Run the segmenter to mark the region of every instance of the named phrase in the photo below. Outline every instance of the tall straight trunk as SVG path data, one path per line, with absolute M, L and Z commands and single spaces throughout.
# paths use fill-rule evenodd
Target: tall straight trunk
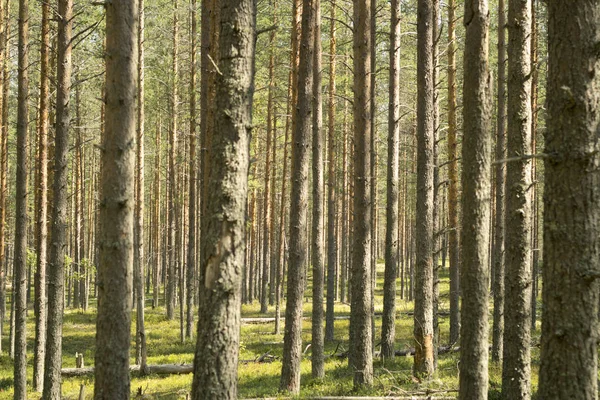
M 82 125 L 81 110 L 81 84 L 75 84 L 75 100 L 76 116 L 75 124 L 76 128 L 75 145 L 75 153 L 73 162 L 73 170 L 74 192 L 72 195 L 72 207 L 74 219 L 72 225 L 74 245 L 72 249 L 73 257 L 73 271 L 71 283 L 73 288 L 73 308 L 79 308 L 81 303 L 80 283 L 82 267 L 82 251 L 81 247 L 82 241 L 82 215 L 80 206 L 82 193 L 81 158 L 81 149 L 82 145 L 81 130 Z M 75 81 L 79 80 L 79 76 L 76 72 Z
M 448 129 L 447 138 L 448 176 L 448 212 L 450 280 L 450 344 L 458 341 L 460 328 L 459 287 L 459 245 L 458 196 L 458 163 L 457 120 L 456 116 L 457 108 L 456 65 L 456 53 L 457 49 L 455 27 L 455 15 L 456 7 L 455 0 L 448 0 L 448 67 L 447 71 L 448 89 Z
M 28 165 L 27 158 L 28 126 L 29 110 L 28 105 L 29 87 L 29 62 L 28 57 L 29 35 L 29 7 L 28 0 L 19 0 L 18 49 L 18 74 L 17 139 L 17 147 L 15 217 L 14 277 L 15 282 L 13 300 L 15 307 L 15 324 L 14 399 L 27 399 L 27 350 L 26 334 L 27 290 L 27 237 Z
M 66 246 L 68 188 L 68 155 L 70 122 L 71 64 L 73 9 L 73 0 L 59 0 L 58 5 L 57 74 L 56 123 L 54 155 L 53 203 L 51 225 L 51 238 L 50 255 L 48 265 L 48 309 L 47 338 L 45 360 L 43 398 L 48 399 L 61 398 L 62 335 L 64 300 L 64 277 Z
M 497 163 L 495 167 L 495 208 L 495 232 L 493 254 L 494 265 L 493 290 L 494 302 L 492 347 L 491 356 L 492 361 L 498 362 L 502 360 L 504 327 L 504 260 L 505 256 L 504 247 L 505 196 L 506 188 L 505 184 L 506 174 L 506 164 L 500 161 L 506 159 L 506 50 L 505 39 L 506 27 L 505 0 L 498 0 L 498 53 L 497 116 L 496 149 L 495 155 Z
M 567 2 L 550 0 L 548 4 L 548 78 L 547 82 L 548 104 L 545 154 L 550 155 L 545 161 L 544 220 L 543 309 L 540 368 L 538 398 L 543 399 L 598 399 L 597 365 L 599 282 L 599 251 L 600 197 L 597 168 L 600 159 L 596 151 L 599 119 L 598 109 L 600 76 L 597 42 L 600 26 L 600 6 L 597 1 L 581 0 Z
M 417 194 L 416 217 L 416 247 L 414 334 L 415 346 L 414 369 L 415 374 L 430 376 L 434 370 L 433 325 L 433 258 L 432 254 L 433 242 L 433 168 L 434 127 L 433 113 L 434 99 L 433 76 L 433 27 L 433 0 L 418 0 L 417 43 L 417 87 L 418 91 L 417 110 Z
M 491 161 L 491 119 L 492 111 L 490 74 L 488 57 L 489 49 L 489 12 L 487 0 L 470 0 L 465 3 L 465 25 L 466 31 L 464 61 L 464 107 L 463 111 L 464 129 L 462 152 L 462 177 L 463 187 L 462 204 L 463 216 L 461 233 L 462 253 L 461 282 L 463 293 L 461 313 L 461 347 L 469 350 L 461 352 L 459 390 L 459 399 L 487 399 L 488 391 L 488 322 L 490 205 L 489 197 L 491 185 L 490 173 Z
M 308 238 L 307 231 L 308 180 L 309 156 L 312 120 L 313 82 L 313 70 L 315 35 L 315 15 L 313 5 L 313 0 L 303 0 L 302 9 L 302 33 L 299 44 L 299 57 L 300 61 L 298 72 L 297 105 L 294 109 L 295 116 L 292 117 L 292 152 L 291 175 L 289 258 L 283 356 L 280 390 L 298 394 L 300 387 L 300 362 L 302 350 L 302 305 L 306 279 Z
M 210 398 L 237 399 L 237 376 L 240 320 L 242 267 L 244 263 L 244 254 L 250 135 L 252 122 L 252 107 L 254 62 L 255 4 L 252 0 L 223 0 L 220 4 L 220 31 L 219 42 L 220 56 L 217 62 L 221 73 L 216 78 L 216 95 L 215 132 L 219 132 L 211 141 L 210 188 L 202 236 L 203 249 L 202 253 L 203 265 L 200 276 L 200 307 L 192 395 L 193 399 L 201 400 Z
M 160 178 L 161 172 L 161 145 L 162 122 L 160 117 L 155 137 L 154 170 L 154 219 L 155 223 L 153 228 L 154 242 L 153 276 L 153 298 L 152 307 L 154 308 L 158 307 L 159 303 L 160 285 L 161 275 L 160 271 L 161 267 L 161 255 L 162 253 L 161 242 L 163 226 L 160 219 L 161 213 L 161 182 Z
M 35 315 L 36 319 L 35 330 L 33 387 L 36 391 L 41 392 L 43 388 L 43 380 L 45 355 L 47 310 L 46 305 L 46 274 L 47 252 L 47 239 L 48 227 L 47 223 L 48 205 L 47 183 L 48 179 L 48 150 L 49 104 L 49 58 L 50 36 L 50 7 L 48 2 L 43 2 L 42 7 L 42 14 L 40 68 L 40 104 L 38 126 L 37 170 L 36 183 L 36 247 L 35 302 Z
M 348 131 L 347 127 L 348 113 L 348 102 L 344 101 L 343 125 L 342 140 L 342 182 L 341 186 L 342 190 L 341 202 L 342 214 L 342 230 L 341 263 L 340 302 L 345 303 L 348 299 L 348 280 L 349 267 L 348 246 L 350 230 L 349 221 L 349 210 L 351 207 L 348 178 L 349 174 L 348 161 Z M 345 84 L 344 91 L 344 95 L 347 92 Z
M 531 245 L 530 237 L 531 227 L 531 161 L 521 157 L 531 153 L 531 1 L 509 0 L 508 19 L 508 48 L 507 157 L 518 159 L 507 163 L 506 231 L 511 233 L 505 237 L 506 268 L 505 273 L 505 310 L 511 310 L 505 313 L 505 326 L 503 352 L 502 392 L 505 399 L 530 399 L 530 365 L 531 261 L 530 257 Z
M 433 157 L 433 208 L 432 212 L 433 226 L 432 240 L 433 276 L 432 276 L 433 332 L 434 369 L 437 369 L 438 361 L 439 329 L 438 309 L 439 307 L 439 262 L 440 226 L 439 222 L 440 206 L 440 170 L 439 165 L 440 153 L 439 108 L 438 97 L 439 93 L 438 87 L 439 71 L 438 65 L 439 63 L 439 50 L 438 43 L 440 35 L 440 27 L 438 21 L 439 18 L 440 0 L 433 0 L 432 20 L 433 48 L 432 46 L 433 71 L 432 75 L 433 87 L 433 128 L 434 132 Z
M 9 1 L 4 2 L 0 0 L 0 35 L 0 71 L 2 87 L 0 94 L 2 100 L 0 103 L 0 148 L 1 152 L 0 165 L 0 351 L 2 350 L 1 343 L 3 328 L 6 317 L 6 273 L 8 266 L 6 259 L 6 211 L 8 160 L 8 91 L 9 87 L 8 70 L 8 59 L 7 55 L 8 39 L 10 28 L 8 15 L 9 13 Z
M 354 102 L 353 106 L 354 120 L 354 209 L 351 290 L 350 352 L 349 363 L 354 373 L 354 387 L 371 386 L 373 382 L 372 347 L 372 261 L 371 257 L 372 245 L 372 196 L 371 187 L 373 183 L 371 175 L 372 127 L 371 122 L 373 107 L 369 100 L 372 82 L 370 78 L 372 65 L 371 60 L 372 54 L 371 15 L 372 11 L 370 0 L 354 0 L 354 16 L 355 28 L 353 34 L 354 61 L 353 65 L 354 81 Z
M 332 0 L 330 12 L 330 37 L 329 60 L 329 87 L 328 110 L 328 170 L 327 219 L 328 223 L 327 228 L 327 281 L 326 318 L 325 341 L 330 342 L 334 341 L 334 313 L 336 274 L 338 263 L 338 247 L 336 231 L 336 194 L 337 190 L 336 185 L 336 172 L 335 157 L 336 153 L 335 140 L 335 122 L 336 72 L 336 33 L 335 35 L 336 4 L 335 0 Z
M 324 178 L 323 159 L 322 117 L 321 68 L 322 59 L 321 38 L 321 0 L 313 0 L 314 16 L 314 48 L 313 71 L 313 93 L 312 102 L 313 106 L 312 123 L 312 242 L 311 255 L 313 280 L 312 295 L 312 357 L 311 361 L 312 369 L 312 376 L 316 378 L 323 378 L 325 374 L 324 369 L 323 303 L 324 289 L 324 254 L 323 219 L 324 211 L 323 202 L 324 198 L 323 189 Z
M 539 195 L 537 175 L 538 171 L 536 159 L 532 159 L 532 182 L 533 186 L 531 195 L 532 203 L 532 207 L 531 252 L 532 287 L 531 294 L 531 328 L 535 332 L 536 328 L 537 314 L 538 272 L 539 248 L 538 250 L 539 227 L 539 204 L 538 199 Z M 538 52 L 537 48 L 538 34 L 536 12 L 536 1 L 532 0 L 532 14 L 531 23 L 532 27 L 531 38 L 531 70 L 532 79 L 531 102 L 532 117 L 531 120 L 531 145 L 532 153 L 536 153 L 537 126 L 538 106 L 538 84 L 539 76 L 537 62 L 538 64 Z
M 381 356 L 385 359 L 393 359 L 395 354 L 394 344 L 395 338 L 396 290 L 398 263 L 399 226 L 398 222 L 399 202 L 399 189 L 400 121 L 400 26 L 400 0 L 392 0 L 391 7 L 390 38 L 389 93 L 388 132 L 387 189 L 385 254 L 384 305 L 382 324 L 382 340 Z
M 269 304 L 274 304 L 274 278 L 271 264 L 272 260 L 271 253 L 272 229 L 272 221 L 273 205 L 271 201 L 273 192 L 271 174 L 275 172 L 272 171 L 275 160 L 272 160 L 272 149 L 276 144 L 276 137 L 274 105 L 274 98 L 275 82 L 274 71 L 275 57 L 274 53 L 275 39 L 275 30 L 270 32 L 269 43 L 270 50 L 269 61 L 269 84 L 268 93 L 266 143 L 264 179 L 264 211 L 262 224 L 263 238 L 263 245 L 262 250 L 263 258 L 262 268 L 263 274 L 261 296 L 261 313 L 266 313 Z M 277 4 L 274 0 L 271 4 L 274 16 L 277 10 Z M 275 17 L 273 23 L 276 24 Z
M 375 316 L 374 305 L 375 291 L 377 280 L 377 209 L 377 152 L 376 95 L 376 79 L 377 73 L 376 60 L 377 32 L 376 28 L 377 4 L 377 0 L 370 0 L 370 5 L 371 13 L 369 22 L 370 26 L 369 32 L 371 44 L 370 49 L 370 91 L 369 95 L 370 111 L 370 129 L 371 133 L 370 138 L 370 187 L 371 229 L 371 248 L 370 252 L 371 276 L 371 329 L 372 351 L 375 352 Z
M 135 178 L 136 182 L 135 207 L 134 270 L 136 314 L 136 364 L 140 365 L 142 373 L 146 374 L 147 355 L 145 325 L 144 267 L 145 263 L 144 241 L 145 181 L 144 177 L 145 161 L 144 149 L 145 127 L 145 109 L 144 88 L 145 82 L 144 59 L 144 39 L 145 23 L 144 0 L 138 0 L 137 72 L 137 115 L 136 138 L 136 161 Z
M 176 245 L 178 228 L 177 185 L 177 163 L 176 165 L 178 137 L 177 139 L 178 119 L 177 115 L 179 98 L 178 89 L 178 34 L 179 30 L 178 11 L 178 0 L 173 1 L 173 21 L 172 44 L 172 62 L 171 77 L 172 81 L 171 96 L 171 111 L 169 133 L 169 189 L 168 196 L 169 200 L 168 205 L 169 209 L 168 236 L 168 244 L 167 249 L 168 255 L 167 284 L 166 292 L 167 318 L 173 320 L 176 306 L 177 268 L 176 269 L 177 260 L 177 252 Z
M 106 125 L 103 143 L 101 193 L 98 280 L 98 308 L 96 344 L 94 397 L 98 400 L 105 399 L 130 398 L 129 357 L 132 296 L 134 205 L 135 151 L 134 147 L 136 127 L 137 66 L 138 4 L 136 0 L 115 2 L 106 4 L 106 50 L 110 57 L 106 57 Z
M 189 182 L 188 245 L 186 279 L 186 326 L 185 337 L 191 340 L 193 329 L 193 304 L 195 293 L 196 261 L 196 222 L 197 218 L 196 213 L 196 168 L 197 162 L 196 157 L 196 82 L 197 78 L 196 67 L 196 54 L 197 48 L 196 44 L 197 24 L 196 10 L 197 6 L 196 0 L 191 0 L 190 11 L 191 24 L 190 43 L 191 48 L 190 71 L 190 149 L 189 172 Z

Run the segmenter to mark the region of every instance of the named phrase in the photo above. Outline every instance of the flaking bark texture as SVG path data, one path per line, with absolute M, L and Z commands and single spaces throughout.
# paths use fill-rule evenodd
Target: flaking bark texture
M 506 212 L 505 221 L 507 234 L 505 240 L 505 326 L 503 352 L 502 394 L 505 400 L 530 399 L 530 367 L 531 259 L 530 255 L 531 247 L 531 160 L 521 159 L 507 163 L 506 190 Z M 531 39 L 531 0 L 508 0 L 508 69 L 507 138 L 507 158 L 520 157 L 531 153 Z
M 287 294 L 284 341 L 280 390 L 298 394 L 300 387 L 300 364 L 302 340 L 302 304 L 306 278 L 308 241 L 307 232 L 308 176 L 310 143 L 312 122 L 313 76 L 312 64 L 314 55 L 314 16 L 313 0 L 303 0 L 302 7 L 302 33 L 300 41 L 299 59 L 301 60 L 298 71 L 297 104 L 292 119 L 292 147 L 290 209 L 290 226 Z
M 216 62 L 220 72 L 216 78 L 215 134 L 211 142 L 210 172 L 209 179 L 211 190 L 207 195 L 206 212 L 202 235 L 202 259 L 200 271 L 200 304 L 192 390 L 192 398 L 196 400 L 213 399 L 237 399 L 237 374 L 240 330 L 241 285 L 245 255 L 245 242 L 250 133 L 252 128 L 252 111 L 255 29 L 255 3 L 251 0 L 224 0 L 220 2 L 219 43 L 220 54 Z
M 369 98 L 371 93 L 371 49 L 372 44 L 371 25 L 371 0 L 354 0 L 354 33 L 353 37 L 354 85 L 354 199 L 353 240 L 351 275 L 351 294 L 350 352 L 349 363 L 354 375 L 354 387 L 369 386 L 373 384 L 372 320 L 372 268 L 371 251 L 372 229 L 371 164 L 372 106 Z
M 106 89 L 105 100 L 106 108 L 105 133 L 102 154 L 102 174 L 100 184 L 100 221 L 98 279 L 98 306 L 96 342 L 94 399 L 101 400 L 128 399 L 130 394 L 129 359 L 133 274 L 133 250 L 135 151 L 137 88 L 138 4 L 136 0 L 106 3 Z
M 385 246 L 384 305 L 382 323 L 382 339 L 381 356 L 386 359 L 393 359 L 395 354 L 394 346 L 395 336 L 396 290 L 396 284 L 398 265 L 399 224 L 398 220 L 399 204 L 399 188 L 400 116 L 400 1 L 392 0 L 391 7 L 389 87 L 388 146 L 387 179 L 386 233 Z
M 597 151 L 600 116 L 598 109 L 600 98 L 600 63 L 597 43 L 600 36 L 600 2 L 592 0 L 577 0 L 571 1 L 549 0 L 548 5 L 549 52 L 548 65 L 548 113 L 545 154 L 549 157 L 545 160 L 544 221 L 543 307 L 540 372 L 538 398 L 546 400 L 571 399 L 598 399 L 597 372 L 598 316 L 600 264 L 599 228 L 600 224 L 600 198 L 598 169 L 600 161 Z
M 460 334 L 462 347 L 460 362 L 459 399 L 469 400 L 473 399 L 486 400 L 488 391 L 488 309 L 489 263 L 490 196 L 491 132 L 491 86 L 488 62 L 488 37 L 489 13 L 487 0 L 470 0 L 465 2 L 465 25 L 466 31 L 464 61 L 464 107 L 463 111 L 464 129 L 462 152 L 462 175 L 463 189 L 462 202 L 463 218 L 461 232 L 462 254 L 461 276 L 460 280 L 462 287 L 461 329 Z
M 415 282 L 414 288 L 415 294 L 414 335 L 415 345 L 414 374 L 428 376 L 432 374 L 434 370 L 433 326 L 433 258 L 432 254 L 433 238 L 433 169 L 434 165 L 433 156 L 434 139 L 433 112 L 434 101 L 433 74 L 433 29 L 432 25 L 433 0 L 418 0 L 417 40 L 417 89 L 418 93 L 417 108 L 417 194 L 416 217 L 416 245 Z
M 48 313 L 43 396 L 44 400 L 52 400 L 61 398 L 62 337 L 64 298 L 64 263 L 66 251 L 68 182 L 68 156 L 70 121 L 70 108 L 71 78 L 72 22 L 73 0 L 59 0 L 58 5 L 57 76 L 56 121 L 54 151 L 54 160 L 53 203 L 51 225 L 51 232 L 50 255 L 48 262 Z
M 14 369 L 14 398 L 19 400 L 27 398 L 27 341 L 26 330 L 27 308 L 27 236 L 28 172 L 27 151 L 29 110 L 28 106 L 29 84 L 28 64 L 29 28 L 29 0 L 19 0 L 18 46 L 18 85 L 17 128 L 16 132 L 17 142 L 16 150 L 17 154 L 16 177 L 16 183 L 14 247 L 14 298 L 15 334 Z

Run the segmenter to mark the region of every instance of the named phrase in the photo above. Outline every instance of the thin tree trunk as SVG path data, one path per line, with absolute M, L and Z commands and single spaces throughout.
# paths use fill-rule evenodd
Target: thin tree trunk
M 160 118 L 156 132 L 155 139 L 155 151 L 154 155 L 155 159 L 154 172 L 154 219 L 155 223 L 153 229 L 154 241 L 153 284 L 153 300 L 152 307 L 155 308 L 159 305 L 160 284 L 161 276 L 160 272 L 161 266 L 161 255 L 162 254 L 161 242 L 163 227 L 160 217 L 161 215 L 160 208 L 161 200 L 161 182 L 160 178 L 161 162 L 161 144 L 162 122 Z
M 186 328 L 185 337 L 191 340 L 193 333 L 193 302 L 195 294 L 196 260 L 196 189 L 197 185 L 196 180 L 196 86 L 196 54 L 197 48 L 196 44 L 197 24 L 196 10 L 197 6 L 196 0 L 191 0 L 190 19 L 191 17 L 191 31 L 190 38 L 191 48 L 190 73 L 191 77 L 190 88 L 190 150 L 189 173 L 189 208 L 188 245 L 186 281 Z
M 49 2 L 42 2 L 42 17 L 41 52 L 40 59 L 41 63 L 40 80 L 40 103 L 38 127 L 38 142 L 36 192 L 36 251 L 37 255 L 36 264 L 35 287 L 36 291 L 35 300 L 36 328 L 35 332 L 33 386 L 36 391 L 41 392 L 43 388 L 44 366 L 45 359 L 47 310 L 46 305 L 46 274 L 47 252 L 47 233 L 48 227 L 47 223 L 48 197 L 47 189 L 48 173 L 48 153 L 47 149 L 48 143 L 49 111 L 49 80 L 50 12 Z
M 433 169 L 429 166 L 433 165 L 434 132 L 433 119 L 434 94 L 433 81 L 433 31 L 432 26 L 433 0 L 419 0 L 417 30 L 418 39 L 417 54 L 417 86 L 418 90 L 417 111 L 417 192 L 416 219 L 416 258 L 414 332 L 415 347 L 414 370 L 415 374 L 430 376 L 434 370 L 433 327 L 433 259 L 432 255 L 433 239 Z
M 597 109 L 599 95 L 597 90 L 600 80 L 597 46 L 600 24 L 600 7 L 597 2 L 580 0 L 567 2 L 550 0 L 548 4 L 548 112 L 545 153 L 550 156 L 544 162 L 545 178 L 544 213 L 543 314 L 538 398 L 546 400 L 571 399 L 594 399 L 598 398 L 597 365 L 599 282 L 598 278 L 599 252 L 600 197 L 597 167 L 600 159 L 596 152 L 599 117 Z
M 2 27 L 0 30 L 0 61 L 2 90 L 0 92 L 1 99 L 0 118 L 0 130 L 1 134 L 0 145 L 1 152 L 0 165 L 0 352 L 2 349 L 1 344 L 3 335 L 2 335 L 4 323 L 6 319 L 6 273 L 8 266 L 6 259 L 6 211 L 8 160 L 8 91 L 9 87 L 8 70 L 8 61 L 7 52 L 10 27 L 8 15 L 9 13 L 9 1 L 4 2 L 0 0 L 0 23 Z
M 72 0 L 59 0 L 58 5 L 57 76 L 56 122 L 54 154 L 53 206 L 52 211 L 50 256 L 48 266 L 48 314 L 43 396 L 44 399 L 56 399 L 61 397 L 62 337 L 64 298 L 64 279 L 67 224 L 67 209 L 68 155 L 70 122 L 71 62 L 72 44 L 71 40 L 73 19 L 72 14 L 73 5 Z
M 299 49 L 299 57 L 302 61 L 299 65 L 298 74 L 297 105 L 294 110 L 292 126 L 293 138 L 291 173 L 290 233 L 289 262 L 287 288 L 287 298 L 285 318 L 285 327 L 282 370 L 280 384 L 280 390 L 298 394 L 300 387 L 300 361 L 302 350 L 302 305 L 306 279 L 308 238 L 307 231 L 308 177 L 312 106 L 313 94 L 313 73 L 312 64 L 314 60 L 314 49 L 315 39 L 314 34 L 315 18 L 312 0 L 303 0 L 302 11 L 302 32 Z
M 506 186 L 507 190 L 506 215 L 506 231 L 511 233 L 505 239 L 506 262 L 505 279 L 505 310 L 511 310 L 505 314 L 505 326 L 503 352 L 502 391 L 504 399 L 530 399 L 530 379 L 531 281 L 531 236 L 531 161 L 522 159 L 507 163 Z M 518 157 L 531 153 L 531 1 L 509 0 L 508 19 L 508 79 L 507 158 Z
M 327 292 L 325 341 L 330 342 L 334 341 L 334 314 L 336 273 L 338 265 L 338 260 L 337 256 L 338 248 L 336 230 L 336 176 L 335 155 L 336 151 L 335 142 L 335 107 L 336 85 L 336 36 L 335 32 L 336 6 L 336 1 L 332 0 L 330 14 L 329 84 L 328 115 L 328 188 L 327 220 L 328 222 L 327 231 Z
M 321 70 L 322 59 L 321 38 L 321 0 L 313 0 L 314 26 L 313 89 L 312 102 L 313 106 L 312 123 L 312 248 L 312 273 L 313 277 L 312 298 L 313 303 L 312 314 L 312 356 L 311 361 L 313 378 L 323 378 L 325 374 L 324 367 L 323 305 L 324 287 L 324 264 L 323 219 L 324 211 L 323 202 L 324 198 L 323 191 L 324 176 L 323 161 L 322 115 Z
M 177 269 L 176 245 L 178 228 L 178 221 L 177 192 L 176 188 L 177 184 L 177 167 L 176 162 L 178 138 L 177 137 L 178 122 L 177 117 L 179 97 L 178 94 L 178 32 L 179 28 L 178 13 L 178 0 L 174 0 L 173 5 L 172 67 L 171 74 L 172 81 L 171 96 L 171 124 L 169 128 L 169 200 L 168 204 L 169 210 L 168 235 L 168 244 L 167 248 L 168 256 L 167 285 L 166 291 L 167 319 L 173 319 L 176 305 Z
M 387 189 L 385 263 L 384 294 L 384 306 L 382 322 L 382 339 L 381 356 L 385 359 L 394 359 L 395 353 L 394 345 L 395 337 L 396 290 L 398 263 L 398 235 L 399 181 L 400 109 L 399 105 L 400 95 L 400 0 L 392 0 L 391 7 L 390 38 L 389 93 L 388 134 Z
M 15 283 L 13 300 L 15 304 L 15 326 L 14 399 L 27 399 L 27 344 L 26 340 L 27 284 L 27 241 L 28 161 L 27 152 L 29 112 L 28 102 L 29 90 L 29 62 L 28 57 L 29 35 L 29 7 L 28 0 L 19 0 L 18 64 L 18 95 L 17 118 L 17 146 L 15 216 L 15 239 L 14 269 Z
M 469 350 L 461 352 L 459 389 L 459 399 L 487 399 L 488 391 L 488 323 L 490 203 L 489 198 L 491 183 L 490 175 L 491 151 L 491 84 L 488 60 L 488 45 L 489 13 L 487 0 L 470 0 L 465 3 L 465 25 L 466 31 L 464 61 L 464 107 L 463 111 L 464 129 L 462 157 L 463 166 L 462 171 L 463 192 L 462 201 L 463 218 L 461 233 L 462 253 L 461 282 L 463 293 L 461 316 L 461 347 Z
M 144 88 L 145 82 L 144 59 L 144 41 L 145 21 L 144 0 L 138 0 L 138 24 L 137 51 L 137 115 L 136 138 L 136 168 L 135 172 L 136 188 L 135 216 L 134 267 L 136 314 L 136 364 L 140 365 L 141 374 L 147 374 L 147 355 L 145 325 L 145 307 L 144 274 L 145 257 L 144 250 L 144 217 L 145 205 L 144 176 L 145 160 L 144 149 L 145 127 L 145 109 Z
M 500 162 L 495 167 L 495 175 L 496 195 L 494 251 L 493 255 L 494 263 L 493 291 L 494 299 L 493 333 L 491 357 L 492 361 L 498 362 L 502 360 L 504 327 L 504 260 L 505 254 L 504 243 L 505 195 L 506 163 Z M 497 108 L 496 161 L 506 159 L 506 47 L 505 43 L 506 23 L 505 4 L 504 0 L 498 0 L 498 59 Z
M 352 288 L 351 298 L 350 351 L 349 364 L 354 373 L 354 387 L 371 386 L 373 382 L 372 345 L 372 271 L 371 245 L 372 236 L 372 197 L 371 186 L 373 182 L 371 175 L 372 127 L 371 122 L 373 107 L 369 100 L 372 82 L 370 78 L 372 64 L 371 60 L 372 54 L 371 15 L 372 11 L 370 0 L 354 0 L 354 17 L 355 29 L 353 33 L 354 53 L 354 102 L 353 107 L 354 123 L 354 205 L 352 268 L 351 284 Z
M 111 56 L 106 58 L 106 127 L 103 146 L 102 165 L 101 195 L 98 279 L 98 308 L 96 346 L 94 398 L 98 400 L 130 398 L 129 357 L 132 297 L 134 204 L 135 148 L 130 144 L 135 143 L 137 80 L 137 56 L 138 14 L 137 1 L 133 1 L 115 2 L 106 4 L 106 54 Z
M 457 106 L 456 91 L 456 53 L 457 49 L 455 27 L 455 0 L 448 0 L 448 68 L 447 72 L 448 80 L 448 120 L 447 149 L 449 162 L 448 169 L 448 209 L 449 219 L 448 223 L 449 233 L 450 307 L 450 344 L 458 341 L 460 328 L 459 287 L 459 248 L 458 193 L 458 180 L 457 121 L 456 114 Z

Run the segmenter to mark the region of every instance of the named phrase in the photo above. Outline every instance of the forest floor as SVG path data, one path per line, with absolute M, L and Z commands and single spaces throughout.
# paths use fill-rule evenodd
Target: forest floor
M 347 359 L 332 356 L 327 358 L 325 364 L 326 376 L 323 380 L 311 378 L 310 348 L 302 360 L 301 399 L 322 396 L 434 396 L 456 397 L 458 387 L 458 370 L 459 352 L 452 352 L 440 356 L 438 369 L 432 379 L 420 383 L 412 375 L 412 356 L 398 357 L 392 362 L 375 359 L 375 372 L 374 387 L 359 393 L 352 391 L 353 374 L 348 367 Z M 254 360 L 268 352 L 276 358 L 271 362 L 241 362 L 238 369 L 240 398 L 254 398 L 277 397 L 280 377 L 283 334 L 274 335 L 274 322 L 257 324 L 243 323 L 241 330 L 240 360 Z M 153 309 L 147 306 L 145 315 L 148 350 L 148 364 L 178 364 L 193 363 L 195 340 L 181 343 L 179 336 L 179 320 L 167 320 L 164 307 Z M 95 308 L 88 311 L 66 310 L 64 321 L 63 346 L 63 367 L 75 367 L 75 353 L 83 353 L 86 366 L 93 365 L 95 345 Z M 153 375 L 142 377 L 133 377 L 131 382 L 132 398 L 157 399 L 185 399 L 191 388 L 192 374 L 176 375 Z M 397 305 L 396 349 L 400 350 L 412 347 L 413 316 L 409 314 L 413 309 L 413 303 L 398 298 Z M 13 398 L 13 364 L 6 351 L 0 354 L 0 400 Z M 81 385 L 85 386 L 85 398 L 93 398 L 93 376 L 63 379 L 63 396 L 67 399 L 78 399 Z M 324 346 L 326 354 L 331 355 L 348 349 L 348 319 L 336 319 L 335 324 L 335 341 Z M 539 361 L 539 324 L 532 341 L 532 392 L 536 392 Z M 500 399 L 501 369 L 499 365 L 490 362 L 490 399 Z M 242 318 L 275 317 L 274 307 L 270 307 L 267 314 L 259 314 L 260 305 L 256 302 L 242 307 Z M 381 313 L 383 306 L 383 264 L 379 264 L 374 312 Z M 440 310 L 447 311 L 449 306 L 447 269 L 441 272 L 440 301 Z M 448 341 L 449 317 L 443 313 L 440 317 L 441 345 L 446 345 Z M 33 313 L 30 309 L 28 323 L 28 352 L 33 348 L 34 332 Z M 305 318 L 303 325 L 303 350 L 311 339 L 310 319 Z M 337 302 L 335 306 L 336 316 L 349 316 L 350 305 Z M 311 317 L 310 287 L 305 293 L 304 316 Z M 131 363 L 134 363 L 135 339 L 135 316 L 132 316 L 132 332 Z M 8 324 L 4 323 L 2 349 L 8 349 Z M 381 315 L 376 317 L 376 344 L 381 339 Z M 33 355 L 28 353 L 29 385 L 31 381 L 33 366 Z M 39 393 L 30 392 L 28 398 L 37 399 L 41 397 Z

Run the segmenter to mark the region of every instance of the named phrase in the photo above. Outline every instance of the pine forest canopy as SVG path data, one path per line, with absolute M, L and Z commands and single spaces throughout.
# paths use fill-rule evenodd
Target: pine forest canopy
M 600 0 L 257 0 L 124 0 L 120 1 L 0 0 L 0 397 L 58 399 L 92 396 L 97 399 L 158 398 L 229 399 L 279 396 L 398 396 L 408 398 L 598 399 L 598 318 L 600 298 L 600 200 L 597 140 L 600 97 Z

